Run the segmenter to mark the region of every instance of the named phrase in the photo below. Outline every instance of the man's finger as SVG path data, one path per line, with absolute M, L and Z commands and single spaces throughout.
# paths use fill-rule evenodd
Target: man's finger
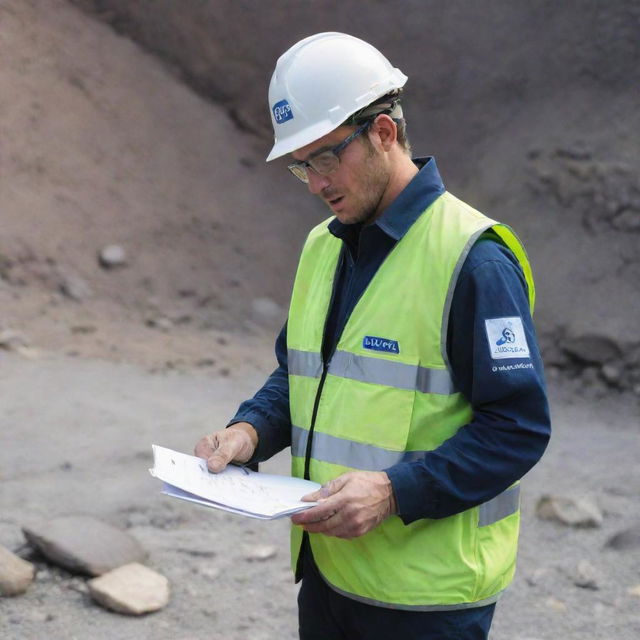
M 225 467 L 233 460 L 237 453 L 236 448 L 229 443 L 224 442 L 218 445 L 217 449 L 207 458 L 207 465 L 210 471 L 214 473 L 218 473 L 224 470 Z
M 301 498 L 302 501 L 319 501 L 321 502 L 341 490 L 348 481 L 348 474 L 344 474 L 336 478 L 323 485 L 320 489 L 306 495 Z
M 211 456 L 217 447 L 217 438 L 213 435 L 207 435 L 199 440 L 195 447 L 194 451 L 194 455 L 201 458 L 206 459 Z

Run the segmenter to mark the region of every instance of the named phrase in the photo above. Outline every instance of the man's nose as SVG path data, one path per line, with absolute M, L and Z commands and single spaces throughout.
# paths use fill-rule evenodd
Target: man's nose
M 328 176 L 324 176 L 319 174 L 311 168 L 307 168 L 308 184 L 308 188 L 311 194 L 317 195 L 324 189 L 330 185 L 330 181 Z

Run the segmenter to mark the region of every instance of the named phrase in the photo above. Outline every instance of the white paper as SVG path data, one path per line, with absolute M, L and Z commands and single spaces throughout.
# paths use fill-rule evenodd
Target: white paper
M 271 519 L 285 516 L 315 506 L 315 502 L 301 502 L 301 497 L 320 488 L 320 484 L 298 478 L 255 472 L 248 469 L 230 465 L 221 473 L 213 474 L 209 472 L 203 459 L 171 450 L 157 445 L 152 445 L 154 460 L 154 468 L 149 470 L 151 475 L 163 481 L 163 492 L 168 495 L 207 506 L 262 519 Z

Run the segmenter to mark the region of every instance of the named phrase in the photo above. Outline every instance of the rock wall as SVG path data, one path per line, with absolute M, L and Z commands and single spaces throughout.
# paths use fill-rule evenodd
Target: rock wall
M 365 4 L 352 0 L 325 0 L 312 3 L 288 0 L 265 3 L 248 0 L 71 0 L 165 60 L 188 85 L 225 108 L 239 129 L 255 133 L 267 153 L 270 135 L 265 92 L 276 59 L 288 46 L 304 36 L 323 30 L 345 31 L 373 42 L 409 76 L 405 100 L 410 134 L 416 154 L 436 154 L 448 188 L 489 214 L 515 226 L 529 248 L 539 285 L 538 324 L 548 363 L 575 375 L 587 372 L 587 382 L 640 389 L 637 321 L 640 316 L 640 186 L 636 169 L 640 154 L 633 132 L 640 130 L 636 93 L 640 76 L 640 5 L 632 0 L 577 0 L 569 3 L 498 0 L 487 2 L 405 0 L 402 4 L 380 0 Z M 593 362 L 577 356 L 571 345 L 593 339 L 616 344 L 615 356 Z M 302 237 L 310 219 L 302 216 L 295 237 Z M 620 375 L 611 376 L 606 366 L 620 368 Z M 303 193 L 300 205 L 311 209 Z

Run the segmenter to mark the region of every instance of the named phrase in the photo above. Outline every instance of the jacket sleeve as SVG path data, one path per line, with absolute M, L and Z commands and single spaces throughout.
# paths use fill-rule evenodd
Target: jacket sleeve
M 242 403 L 237 412 L 227 426 L 239 422 L 248 422 L 255 428 L 258 434 L 258 445 L 253 457 L 248 464 L 265 461 L 291 444 L 291 426 L 289 400 L 288 369 L 286 339 L 286 323 L 277 338 L 275 348 L 278 366 L 254 397 Z
M 461 512 L 491 499 L 520 479 L 542 456 L 550 435 L 550 420 L 542 365 L 528 303 L 526 282 L 513 253 L 497 242 L 483 237 L 473 247 L 463 266 L 455 289 L 449 319 L 447 349 L 455 384 L 472 406 L 472 419 L 451 438 L 419 460 L 397 464 L 386 470 L 393 486 L 400 517 L 407 524 L 421 518 L 442 518 Z M 495 359 L 496 351 L 489 338 L 492 319 L 521 317 L 530 357 Z

